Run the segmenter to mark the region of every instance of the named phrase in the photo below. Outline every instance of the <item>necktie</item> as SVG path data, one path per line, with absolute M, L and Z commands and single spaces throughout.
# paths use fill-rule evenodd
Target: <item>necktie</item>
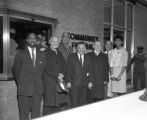
M 66 45 L 66 49 L 69 55 L 70 52 L 69 49 Z
M 82 66 L 82 54 L 80 54 L 80 62 Z
M 35 59 L 34 48 L 32 48 L 32 59 L 34 67 L 35 67 Z

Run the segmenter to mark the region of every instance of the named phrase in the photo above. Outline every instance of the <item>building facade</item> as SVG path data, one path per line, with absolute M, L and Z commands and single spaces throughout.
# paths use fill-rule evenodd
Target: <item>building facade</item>
M 61 36 L 63 32 L 67 32 L 72 33 L 98 37 L 98 40 L 105 42 L 105 39 L 109 39 L 113 41 L 115 33 L 123 34 L 125 39 L 125 45 L 131 57 L 134 51 L 136 52 L 136 46 L 143 45 L 147 54 L 147 39 L 147 32 L 147 6 L 138 2 L 132 2 L 124 0 L 0 0 L 0 119 L 5 120 L 19 120 L 18 112 L 18 108 L 16 96 L 17 90 L 14 79 L 12 73 L 12 68 L 13 60 L 16 52 L 17 51 L 13 49 L 15 45 L 21 45 L 23 44 L 27 31 L 35 30 L 40 32 L 44 32 L 47 39 L 53 35 Z M 15 37 L 13 35 L 18 34 L 19 32 L 19 36 Z M 131 73 L 127 76 L 131 79 Z M 115 8 L 115 3 L 122 3 L 118 4 Z M 132 12 L 126 12 L 130 10 Z M 117 13 L 114 11 L 119 11 Z M 121 12 L 124 14 L 119 14 Z M 23 46 L 16 46 L 21 47 Z

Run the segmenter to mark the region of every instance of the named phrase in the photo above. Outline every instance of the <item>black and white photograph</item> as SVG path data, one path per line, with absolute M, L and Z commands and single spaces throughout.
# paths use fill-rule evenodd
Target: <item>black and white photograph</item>
M 0 120 L 83 120 L 146 120 L 147 102 L 147 0 L 0 0 Z

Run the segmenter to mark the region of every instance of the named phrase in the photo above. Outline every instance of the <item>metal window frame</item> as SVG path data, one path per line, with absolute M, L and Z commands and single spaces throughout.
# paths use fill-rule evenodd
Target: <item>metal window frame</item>
M 110 2 L 111 12 L 111 19 L 110 23 L 104 21 L 105 26 L 106 25 L 109 25 L 110 27 L 110 41 L 113 41 L 114 33 L 114 29 L 116 29 L 116 28 L 122 31 L 124 31 L 124 46 L 126 49 L 127 39 L 127 31 L 131 31 L 132 32 L 131 45 L 131 57 L 133 56 L 134 48 L 134 22 L 135 10 L 135 6 L 134 4 L 129 2 L 130 1 L 124 0 L 123 0 L 125 3 L 125 18 L 124 16 L 125 23 L 124 27 L 114 24 L 114 0 L 110 0 L 111 4 Z M 132 10 L 132 29 L 128 28 L 127 27 L 127 10 L 128 4 L 132 6 L 133 7 Z M 131 69 L 131 80 L 132 78 L 131 83 L 132 86 L 133 84 L 133 78 L 132 80 L 133 76 L 133 66 Z
M 8 58 L 10 54 L 10 20 L 11 16 L 13 18 L 26 20 L 30 21 L 34 21 L 36 22 L 48 24 L 52 26 L 51 29 L 52 27 L 52 35 L 55 35 L 55 30 L 58 23 L 58 20 L 53 18 L 43 16 L 39 15 L 33 14 L 28 13 L 14 10 L 4 8 L 0 8 L 0 15 L 4 16 L 3 17 L 3 73 L 0 73 L 0 81 L 10 80 L 14 80 L 14 79 L 11 73 L 8 72 L 8 70 L 12 68 L 10 68 L 9 58 Z

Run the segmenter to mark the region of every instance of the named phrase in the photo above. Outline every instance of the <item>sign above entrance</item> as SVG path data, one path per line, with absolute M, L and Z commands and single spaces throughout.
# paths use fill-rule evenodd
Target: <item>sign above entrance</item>
M 69 35 L 69 39 L 74 40 L 78 40 L 82 41 L 93 42 L 98 40 L 98 38 L 99 37 L 86 35 L 73 33 L 68 33 Z

